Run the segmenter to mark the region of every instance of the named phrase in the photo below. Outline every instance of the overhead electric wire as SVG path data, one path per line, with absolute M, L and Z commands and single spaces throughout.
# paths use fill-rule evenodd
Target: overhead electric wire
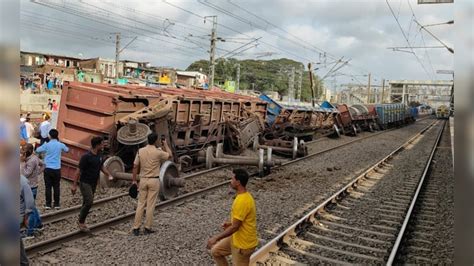
M 158 28 L 158 30 L 163 30 L 164 28 L 157 27 L 144 22 L 140 21 L 139 20 L 130 18 L 119 13 L 114 12 L 110 10 L 103 8 L 99 6 L 84 2 L 88 5 L 104 12 L 106 12 L 106 14 L 113 14 L 115 15 L 134 22 L 138 23 L 151 28 L 154 29 Z M 170 37 L 160 32 L 153 31 L 145 28 L 141 28 L 136 26 L 133 28 L 140 30 L 148 32 L 152 34 L 155 34 L 170 38 L 176 39 L 184 41 L 186 40 Z M 204 44 L 199 44 L 199 47 L 205 49 L 202 45 Z
M 181 22 L 171 19 L 152 14 L 133 8 L 127 7 L 113 3 L 114 2 L 107 2 L 107 5 L 112 6 L 128 11 L 136 13 L 139 13 L 154 19 L 159 19 L 164 21 L 168 20 L 175 24 L 187 25 L 185 26 L 181 26 L 182 28 L 197 31 L 199 31 L 203 33 L 208 33 L 209 29 L 202 27 Z
M 22 16 L 30 17 L 36 21 L 43 21 L 55 23 L 60 25 L 65 26 L 65 24 L 69 24 L 68 27 L 71 27 L 81 29 L 87 29 L 92 31 L 99 32 L 102 34 L 107 34 L 111 32 L 109 32 L 95 28 L 87 26 L 86 25 L 72 22 L 69 20 L 61 20 L 50 17 L 40 16 L 42 15 L 38 13 L 36 14 L 33 12 L 27 12 L 22 10 L 20 14 L 20 21 L 22 21 Z
M 416 23 L 417 19 L 416 16 L 410 2 L 410 0 L 407 0 L 407 2 L 411 11 L 413 18 L 412 16 L 411 24 L 414 20 Z M 425 54 L 427 57 L 429 63 L 433 72 L 433 78 L 434 80 L 434 75 L 435 71 L 431 61 L 431 59 L 428 53 L 427 49 L 425 49 Z M 420 33 L 423 44 L 426 48 L 426 45 L 423 34 L 422 35 L 421 30 L 420 28 Z
M 230 0 L 228 2 L 232 5 L 257 18 L 260 20 L 264 21 L 268 25 L 270 25 L 291 36 L 296 39 L 305 43 L 312 47 L 320 53 L 324 53 L 325 55 L 329 55 L 330 58 L 335 59 L 336 59 L 336 56 L 335 56 L 321 48 L 315 46 L 307 41 L 287 31 L 271 22 L 256 14 L 244 8 L 239 5 L 234 3 Z
M 64 29 L 64 23 L 69 24 L 73 24 L 75 28 L 88 31 L 88 33 L 92 33 L 91 32 L 102 35 L 110 35 L 110 32 L 105 31 L 90 27 L 80 24 L 71 23 L 70 21 L 63 21 L 63 25 L 57 25 L 59 24 L 52 25 L 48 24 L 47 26 L 56 26 L 55 31 L 60 31 Z M 62 21 L 52 19 L 47 17 L 41 17 L 38 13 L 36 17 L 34 13 L 29 13 L 32 15 L 26 14 L 22 14 L 30 17 L 35 18 L 35 24 L 32 25 L 42 26 L 42 24 L 37 24 L 44 21 L 47 22 L 59 23 Z M 147 44 L 152 43 L 149 41 L 137 38 L 136 41 L 142 42 Z M 191 54 L 186 52 L 186 53 L 182 52 L 183 54 L 191 56 L 195 56 L 197 54 Z M 22 24 L 23 23 L 27 22 L 25 20 L 21 20 Z M 172 49 L 176 49 L 176 47 L 169 47 Z M 87 36 L 91 39 L 93 37 Z M 163 46 L 168 47 L 167 45 L 163 45 Z M 76 34 L 78 33 L 73 32 Z M 106 41 L 109 42 L 109 40 Z M 115 42 L 110 42 L 113 43 Z
M 103 8 L 99 6 L 95 5 L 85 2 L 87 4 L 97 9 L 101 10 L 110 14 L 114 14 L 128 20 L 138 23 L 151 28 L 153 29 L 156 27 L 148 23 L 135 19 L 133 19 L 127 16 L 125 16 L 119 13 Z M 204 46 L 205 44 L 197 42 L 192 42 L 195 44 L 204 49 L 205 49 Z M 228 52 L 228 50 L 222 48 L 216 47 L 217 50 Z M 172 37 L 172 38 L 185 41 L 186 39 L 186 37 L 182 37 L 185 39 L 179 39 L 175 37 Z M 155 34 L 163 35 L 164 36 L 169 37 L 169 36 L 155 32 Z M 157 29 L 162 30 L 164 30 L 164 28 L 157 27 Z
M 289 54 L 297 58 L 299 58 L 306 61 L 313 61 L 313 60 L 303 57 L 300 56 L 294 53 L 271 44 L 262 40 L 259 41 L 259 42 L 266 45 L 283 52 L 287 54 Z M 164 0 L 162 1 L 167 4 L 183 11 L 194 16 L 204 19 L 204 16 L 202 16 L 194 12 L 188 10 Z M 220 23 L 217 23 L 219 26 L 235 33 L 251 38 L 256 39 L 255 37 L 251 36 L 233 28 L 232 28 Z
M 327 52 L 317 47 L 313 48 L 307 46 L 302 44 L 301 42 L 306 42 L 306 41 L 284 30 L 272 23 L 267 21 L 268 24 L 278 29 L 288 35 L 292 36 L 294 39 L 288 37 L 284 35 L 274 32 L 270 32 L 266 28 L 254 23 L 247 19 L 237 15 L 231 12 L 227 9 L 221 7 L 210 3 L 206 0 L 198 0 L 198 2 L 204 5 L 214 9 L 217 11 L 227 15 L 241 22 L 251 26 L 259 29 L 273 35 L 277 36 L 282 39 L 284 39 L 290 42 L 307 50 L 311 50 L 317 53 L 322 54 L 328 54 Z M 299 42 L 293 39 L 299 40 Z M 237 5 L 232 3 L 230 4 Z
M 395 19 L 395 20 L 401 31 L 403 36 L 407 43 L 410 48 L 412 46 L 409 41 L 401 25 L 392 8 L 388 1 L 389 0 L 386 0 L 386 2 L 389 8 L 391 13 Z M 424 65 L 416 54 L 412 48 L 411 51 L 420 65 L 421 65 L 423 69 L 429 78 L 431 78 L 429 73 Z
M 50 19 L 43 17 L 39 17 L 35 22 L 35 23 L 27 21 L 22 20 L 21 22 L 22 24 L 29 23 L 28 26 L 31 26 L 31 29 L 40 29 L 41 26 L 43 30 L 46 28 L 49 32 L 54 33 L 63 32 L 74 37 L 78 36 L 78 32 L 72 31 L 65 31 L 61 25 L 42 25 L 37 23 L 45 19 L 50 22 Z M 85 35 L 83 33 L 83 39 L 90 40 L 88 39 L 95 40 L 100 40 L 109 44 L 115 45 L 116 42 L 105 39 L 99 39 L 101 38 Z M 185 51 L 180 51 L 180 53 L 190 56 L 200 57 L 196 54 L 192 54 Z M 152 42 L 137 38 L 136 41 L 148 44 Z M 103 34 L 104 31 L 99 30 L 95 29 L 95 30 L 90 31 L 99 34 Z M 176 49 L 176 47 L 166 45 L 162 45 L 162 47 L 168 47 L 171 49 Z M 126 50 L 140 51 L 129 48 Z M 110 34 L 110 32 L 105 32 L 107 34 Z M 178 58 L 172 57 L 176 60 Z M 79 25 L 78 28 L 82 28 Z
M 98 41 L 103 42 L 107 44 L 112 47 L 115 46 L 115 42 L 105 42 L 104 40 L 100 40 L 85 36 L 84 37 L 78 36 L 75 32 L 71 32 L 61 31 L 60 29 L 56 28 L 52 28 L 48 27 L 48 28 L 39 27 L 36 25 L 28 25 L 22 24 L 21 27 L 25 27 L 33 31 L 49 33 L 57 38 L 64 38 L 68 40 L 75 39 L 77 39 L 89 41 Z M 158 57 L 162 57 L 169 58 L 175 60 L 180 60 L 180 58 L 174 57 L 164 53 L 157 54 Z M 144 52 L 144 50 L 140 50 L 133 48 L 127 48 L 127 50 L 129 50 L 139 52 Z M 62 33 L 62 34 L 58 34 L 58 32 Z M 65 36 L 65 35 L 69 35 L 70 36 Z M 154 51 L 149 51 L 152 52 L 156 52 Z
M 90 16 L 90 14 L 80 9 L 76 9 L 71 6 L 74 6 L 70 4 L 68 8 L 62 7 L 58 7 L 54 5 L 47 4 L 43 2 L 39 1 L 35 1 L 33 2 L 53 9 L 58 11 L 63 12 L 77 16 L 97 22 L 101 24 L 107 25 L 107 26 L 125 31 L 131 32 L 137 35 L 143 36 L 163 42 L 186 48 L 192 49 L 196 49 L 196 47 L 191 47 L 167 40 L 162 39 L 152 35 L 151 36 L 137 31 L 138 30 L 144 30 L 139 28 L 133 27 L 136 29 L 130 29 L 130 25 L 125 25 L 125 27 L 121 27 L 117 25 L 123 25 L 125 24 L 115 21 L 109 21 L 109 23 L 105 22 L 103 18 L 99 19 Z M 204 47 L 197 47 L 206 51 L 208 51 Z M 151 33 L 156 34 L 153 30 Z
M 62 35 L 62 34 L 69 35 L 69 39 L 71 38 L 84 40 L 91 41 L 95 41 L 108 44 L 113 46 L 113 43 L 100 39 L 89 36 L 80 35 L 75 32 L 67 31 L 55 28 L 39 26 L 34 24 L 25 24 L 23 21 L 20 25 L 20 27 L 26 28 L 33 31 L 41 31 L 50 33 L 58 37 L 66 37 Z

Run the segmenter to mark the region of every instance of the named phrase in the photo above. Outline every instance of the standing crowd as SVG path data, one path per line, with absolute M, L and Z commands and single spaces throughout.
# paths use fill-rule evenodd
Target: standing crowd
M 59 140 L 59 133 L 56 129 L 52 128 L 49 115 L 44 114 L 42 123 L 36 128 L 31 124 L 29 115 L 20 119 L 20 211 L 21 257 L 21 264 L 24 265 L 29 263 L 23 248 L 23 240 L 34 238 L 39 232 L 43 230 L 40 213 L 35 202 L 37 197 L 40 180 L 43 178 L 46 203 L 43 209 L 48 210 L 54 206 L 55 210 L 60 210 L 60 191 L 61 169 L 61 153 L 69 152 L 69 148 Z M 30 139 L 37 136 L 40 140 L 39 146 L 35 148 Z M 54 203 L 52 198 L 54 194 Z

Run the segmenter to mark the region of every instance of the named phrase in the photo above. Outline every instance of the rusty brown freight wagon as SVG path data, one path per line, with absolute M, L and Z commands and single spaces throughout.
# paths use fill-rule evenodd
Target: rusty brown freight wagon
M 252 143 L 253 137 L 263 131 L 267 104 L 255 97 L 246 96 L 218 91 L 170 88 L 151 88 L 129 85 L 124 86 L 120 85 L 82 83 L 77 82 L 71 82 L 66 84 L 62 92 L 57 127 L 60 133 L 60 139 L 70 147 L 70 152 L 62 156 L 62 175 L 67 178 L 72 178 L 77 167 L 81 155 L 88 149 L 91 138 L 95 136 L 103 136 L 109 143 L 106 154 L 110 156 L 118 156 L 123 162 L 126 171 L 130 171 L 137 150 L 146 140 L 147 135 L 151 130 L 166 138 L 173 151 L 173 161 L 182 169 L 190 168 L 196 161 L 197 152 L 211 145 L 224 142 L 227 149 L 235 153 L 240 151 Z

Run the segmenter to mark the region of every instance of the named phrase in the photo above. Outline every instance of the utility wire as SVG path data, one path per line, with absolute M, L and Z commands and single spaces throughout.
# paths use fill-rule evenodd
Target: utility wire
M 413 21 L 417 22 L 417 19 L 413 9 L 411 5 L 410 0 L 407 0 L 407 2 L 412 14 L 412 21 L 411 19 L 410 26 Z M 435 71 L 432 64 L 431 59 L 427 50 L 428 49 L 425 49 L 425 54 L 427 57 L 429 63 L 433 72 L 433 74 L 432 78 L 434 79 L 434 75 Z M 421 34 L 421 29 L 420 28 L 420 33 L 423 44 L 426 48 L 426 45 L 422 32 Z
M 302 42 L 307 43 L 306 41 L 288 32 L 274 24 L 262 18 L 259 18 L 267 23 L 267 24 L 272 26 L 292 37 L 293 38 L 289 38 L 282 34 L 274 32 L 270 32 L 266 27 L 263 27 L 247 19 L 237 15 L 231 12 L 227 9 L 221 7 L 210 3 L 206 0 L 198 0 L 198 2 L 204 5 L 214 9 L 235 19 L 241 22 L 251 26 L 257 28 L 270 34 L 275 35 L 292 43 L 305 49 L 314 51 L 321 54 L 328 54 L 327 52 L 317 47 L 313 46 L 313 48 L 307 46 L 302 44 Z M 231 2 L 229 2 L 233 5 L 240 8 L 240 6 Z M 251 11 L 246 10 L 247 13 Z M 300 40 L 298 41 L 295 40 Z
M 36 23 L 26 21 L 22 20 L 21 22 L 22 24 L 31 23 L 30 26 L 34 27 L 42 26 L 40 27 L 46 28 L 54 33 L 61 32 L 63 32 L 74 37 L 78 35 L 78 32 L 68 31 L 64 30 L 64 25 L 43 25 Z M 109 44 L 111 43 L 114 45 L 116 44 L 112 41 L 95 37 L 84 35 L 82 36 L 85 37 L 80 39 L 85 39 L 100 40 Z M 92 30 L 92 32 L 97 33 L 100 35 L 106 34 L 110 34 L 109 32 L 105 32 L 100 30 Z M 148 44 L 151 42 L 146 40 L 140 39 L 135 40 L 137 41 Z M 180 51 L 182 53 L 189 56 L 196 56 L 196 54 L 192 54 Z M 171 49 L 177 49 L 177 47 L 170 46 L 166 45 L 164 45 L 164 47 L 168 47 Z M 45 19 L 50 20 L 44 17 L 39 19 L 39 23 L 40 21 Z M 128 50 L 132 50 L 129 47 Z M 76 28 L 81 28 L 80 26 Z
M 391 13 L 395 19 L 395 20 L 401 31 L 403 36 L 405 39 L 409 47 L 411 47 L 411 45 L 401 25 L 392 8 L 388 1 L 389 0 L 386 0 L 386 2 L 391 12 Z M 431 78 L 429 73 L 424 65 L 416 54 L 412 48 L 411 51 L 417 60 L 418 62 L 422 67 L 425 72 L 429 78 Z
M 177 39 L 179 38 L 174 37 L 174 38 L 160 32 L 164 30 L 165 29 L 161 27 L 157 27 L 141 21 L 139 20 L 128 17 L 116 12 L 114 12 L 108 9 L 103 8 L 99 6 L 84 2 L 85 3 L 90 6 L 97 9 L 102 11 L 106 14 L 113 14 L 115 15 L 131 21 L 135 22 L 153 29 L 157 29 L 161 31 L 157 32 L 155 31 L 151 31 L 147 29 L 140 28 L 136 26 L 134 27 L 143 31 L 146 31 L 150 33 L 159 35 L 164 36 L 170 38 Z M 198 45 L 204 49 L 203 44 Z M 178 39 L 184 41 L 186 40 Z
M 107 5 L 116 7 L 126 11 L 144 15 L 150 18 L 162 20 L 164 21 L 169 20 L 171 23 L 181 25 L 182 28 L 190 30 L 198 31 L 204 33 L 208 33 L 209 29 L 202 27 L 181 22 L 171 19 L 163 17 L 153 14 L 149 13 L 133 8 L 131 8 L 116 4 L 112 2 L 107 2 Z
M 281 51 L 294 56 L 294 57 L 299 58 L 305 61 L 312 61 L 311 59 L 305 58 L 287 50 L 283 49 L 261 40 L 260 43 L 264 44 L 273 48 Z M 202 16 L 196 13 L 171 3 L 165 0 L 162 1 L 167 4 L 185 12 L 192 15 L 202 19 L 204 19 L 204 16 Z M 233 28 L 227 26 L 218 22 L 217 25 L 218 25 L 223 28 L 238 34 L 254 39 L 256 39 L 256 38 L 242 32 Z
M 264 18 L 250 11 L 235 3 L 234 3 L 230 0 L 227 1 L 232 5 L 245 12 L 255 17 L 260 20 L 265 22 L 266 24 L 276 28 L 283 32 L 296 39 L 307 44 L 314 49 L 319 53 L 323 53 L 324 54 L 329 55 L 330 58 L 335 59 L 337 57 L 320 48 L 315 46 L 307 41 L 287 31 Z M 295 41 L 286 37 L 284 38 L 288 40 L 289 40 L 293 42 Z M 268 32 L 266 28 L 264 30 Z
M 90 15 L 90 11 L 84 11 L 75 5 L 69 5 L 68 7 L 62 6 L 58 6 L 53 4 L 42 2 L 37 0 L 34 3 L 45 6 L 52 9 L 80 17 L 97 22 L 101 24 L 105 25 L 124 31 L 128 31 L 138 35 L 143 36 L 168 44 L 172 44 L 181 47 L 189 49 L 196 49 L 196 47 L 189 47 L 182 44 L 159 38 L 153 35 L 148 35 L 138 31 L 140 30 L 150 32 L 149 30 L 145 30 L 137 27 L 132 26 L 131 30 L 129 25 L 119 22 L 111 20 L 105 20 L 106 14 L 99 18 L 93 17 Z M 197 47 L 205 51 L 208 51 L 203 47 Z M 152 34 L 156 34 L 156 32 L 151 31 Z

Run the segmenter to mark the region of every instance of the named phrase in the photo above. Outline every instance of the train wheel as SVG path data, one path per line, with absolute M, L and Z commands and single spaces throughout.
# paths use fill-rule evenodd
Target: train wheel
M 337 125 L 333 125 L 335 135 L 334 133 L 334 136 L 338 138 L 341 136 L 341 133 Z
M 372 123 L 370 123 L 369 122 L 368 127 L 369 132 L 374 132 L 374 129 Z
M 355 125 L 352 125 L 352 134 L 355 136 L 357 136 L 357 129 Z

